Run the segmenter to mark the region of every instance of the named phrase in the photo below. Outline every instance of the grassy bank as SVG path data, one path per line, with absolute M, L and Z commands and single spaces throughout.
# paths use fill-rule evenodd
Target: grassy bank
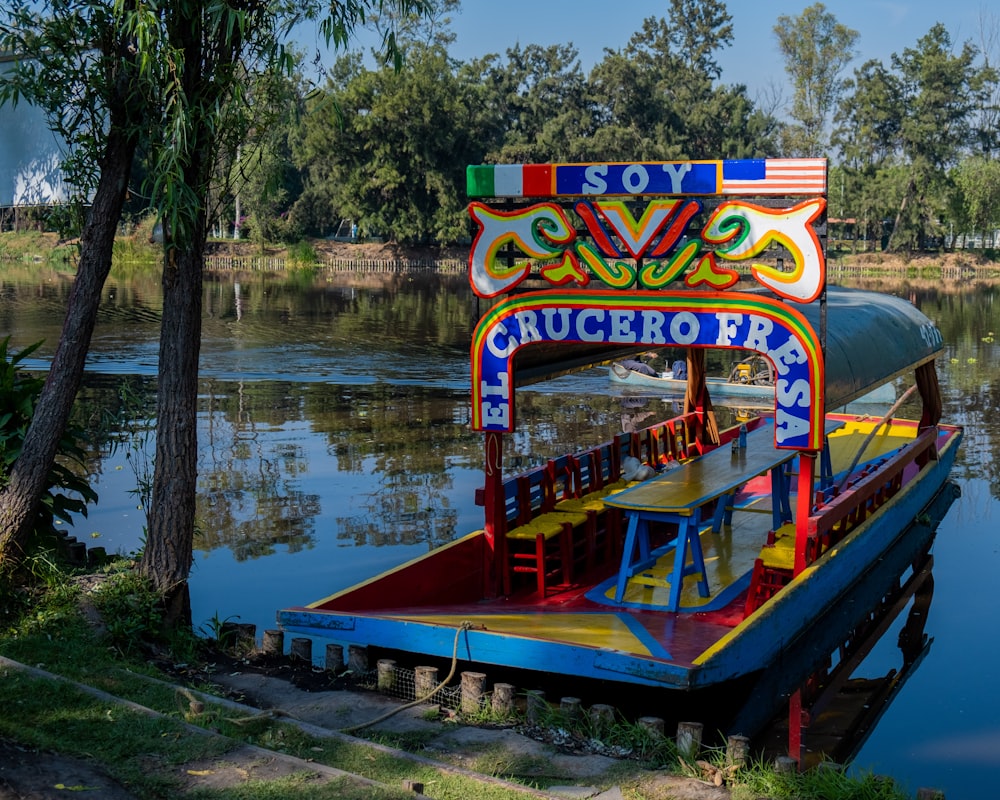
M 89 760 L 137 797 L 243 798 L 257 800 L 295 795 L 307 798 L 359 798 L 413 796 L 399 790 L 402 775 L 434 788 L 426 793 L 436 798 L 505 800 L 528 796 L 524 791 L 442 771 L 356 742 L 317 736 L 277 716 L 233 712 L 231 707 L 201 702 L 177 682 L 178 665 L 191 665 L 217 656 L 210 641 L 190 635 L 160 638 L 156 604 L 123 561 L 98 577 L 67 574 L 47 561 L 35 561 L 39 581 L 31 588 L 5 592 L 0 655 L 68 679 L 74 683 L 4 667 L 0 703 L 13 712 L 0 716 L 0 737 L 28 747 Z M 727 770 L 724 751 L 702 753 L 698 764 L 679 761 L 672 741 L 641 742 L 636 737 L 633 759 L 623 759 L 608 777 L 629 800 L 694 797 L 707 783 L 724 783 L 733 800 L 801 798 L 903 800 L 908 797 L 892 780 L 871 776 L 850 779 L 841 769 L 779 774 L 763 763 Z M 246 744 L 298 758 L 304 763 L 333 767 L 361 777 L 320 780 L 298 771 L 268 780 L 242 780 L 236 771 L 225 786 L 191 789 L 190 773 L 205 772 L 206 759 L 214 764 L 238 761 Z M 511 757 L 488 750 L 475 768 L 542 792 L 560 776 L 540 780 Z M 402 735 L 388 742 L 397 747 L 421 749 L 421 738 Z M 87 690 L 86 686 L 143 707 L 135 708 Z M 616 735 L 642 737 L 624 726 Z
M 361 242 L 308 238 L 293 244 L 252 242 L 247 240 L 209 239 L 205 254 L 211 260 L 231 260 L 238 263 L 260 261 L 281 264 L 284 269 L 301 269 L 325 263 L 381 261 L 466 261 L 469 247 L 411 247 L 376 241 Z M 856 276 L 891 276 L 932 280 L 1000 277 L 1000 253 L 992 250 L 980 251 L 968 250 L 899 254 L 861 251 L 835 242 L 828 248 L 827 261 L 829 270 Z M 0 261 L 75 265 L 77 246 L 76 241 L 60 241 L 56 233 L 28 232 L 0 232 Z M 116 240 L 113 258 L 113 270 L 120 274 L 140 268 L 158 268 L 162 255 L 161 246 L 151 242 L 153 219 L 147 219 L 130 233 Z

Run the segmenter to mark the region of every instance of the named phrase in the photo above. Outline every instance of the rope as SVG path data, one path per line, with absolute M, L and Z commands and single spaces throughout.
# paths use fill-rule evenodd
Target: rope
M 850 466 L 845 473 L 836 487 L 835 491 L 839 493 L 859 462 L 862 454 L 867 447 L 874 438 L 880 428 L 888 422 L 898 409 L 916 390 L 918 386 L 914 385 L 905 391 L 899 399 L 892 405 L 888 411 L 876 425 L 861 444 Z
M 352 726 L 340 729 L 341 733 L 351 733 L 369 727 L 385 720 L 404 710 L 418 705 L 427 701 L 450 682 L 456 672 L 458 659 L 457 654 L 460 635 L 473 627 L 472 623 L 464 620 L 456 631 L 453 648 L 451 667 L 447 676 L 435 687 L 425 695 L 407 703 L 397 707 L 382 715 L 369 721 Z
M 457 669 L 458 658 L 457 656 L 459 640 L 462 633 L 475 627 L 468 621 L 463 621 L 458 628 L 455 635 L 451 665 L 448 675 L 436 686 L 426 694 L 407 703 L 399 706 L 380 716 L 366 722 L 340 729 L 340 733 L 351 733 L 371 726 L 390 718 L 400 712 L 425 702 L 431 698 L 451 681 Z M 276 718 L 283 715 L 295 720 L 295 717 L 279 709 L 270 709 L 248 717 L 238 718 L 222 718 L 236 725 L 246 725 L 264 718 Z M 204 712 L 204 704 L 188 690 L 183 687 L 176 687 L 175 695 L 188 700 L 189 706 L 186 715 L 197 716 Z M 183 707 L 178 703 L 180 710 L 184 711 Z M 138 675 L 144 679 L 146 676 Z

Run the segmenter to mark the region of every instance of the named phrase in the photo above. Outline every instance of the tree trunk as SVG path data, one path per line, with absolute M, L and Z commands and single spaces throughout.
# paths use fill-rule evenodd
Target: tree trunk
M 911 177 L 908 183 L 895 218 L 893 230 L 890 232 L 885 250 L 888 252 L 895 252 L 897 247 L 896 240 L 898 239 L 903 215 L 907 209 L 908 203 L 915 190 L 916 186 L 914 179 Z
M 197 430 L 198 364 L 201 335 L 202 291 L 204 257 L 204 215 L 201 215 L 201 225 L 194 238 L 201 243 L 190 247 L 168 250 L 163 273 L 163 310 L 159 354 L 159 374 L 154 474 L 146 543 L 139 570 L 163 596 L 167 628 L 191 625 L 187 580 L 193 560 L 198 445 Z
M 182 173 L 176 186 L 185 187 L 192 198 L 182 202 L 183 192 L 172 198 L 168 190 L 165 206 L 176 209 L 173 241 L 167 244 L 163 276 L 163 311 L 159 349 L 156 448 L 146 544 L 139 566 L 140 572 L 163 597 L 166 629 L 191 627 L 191 612 L 187 580 L 193 561 L 197 483 L 198 436 L 197 431 L 198 370 L 202 322 L 204 254 L 208 227 L 208 199 L 217 152 L 217 113 L 230 90 L 231 70 L 242 51 L 242 36 L 239 26 L 206 29 L 201 5 L 174 4 L 165 19 L 169 43 L 183 54 L 180 92 L 187 110 L 185 140 L 164 146 L 181 149 Z
M 81 236 L 77 274 L 69 297 L 66 316 L 53 361 L 24 440 L 22 452 L 12 466 L 7 482 L 0 494 L 0 572 L 10 575 L 21 565 L 40 499 L 47 488 L 47 480 L 79 388 L 105 282 L 110 270 L 114 239 L 126 195 L 136 144 L 135 135 L 112 124 L 101 166 L 101 176 Z

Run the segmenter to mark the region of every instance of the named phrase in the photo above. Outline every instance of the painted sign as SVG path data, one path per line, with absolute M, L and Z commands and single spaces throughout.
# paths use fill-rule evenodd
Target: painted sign
M 753 350 L 769 358 L 776 371 L 776 399 L 775 440 L 778 447 L 818 450 L 822 445 L 822 412 L 823 361 L 811 326 L 794 307 L 771 298 L 742 294 L 689 292 L 670 294 L 656 292 L 612 293 L 543 291 L 523 294 L 496 304 L 480 321 L 473 338 L 472 426 L 475 430 L 510 432 L 513 428 L 513 362 L 516 351 L 535 342 L 589 343 L 664 346 L 699 346 Z
M 715 208 L 702 230 L 700 239 L 690 237 L 687 232 L 691 220 L 703 210 L 700 201 L 667 199 L 649 201 L 638 219 L 621 200 L 579 202 L 573 207 L 593 241 L 581 241 L 565 210 L 557 203 L 542 203 L 511 211 L 497 210 L 478 202 L 471 203 L 468 210 L 477 227 L 470 254 L 470 280 L 475 294 L 488 299 L 511 291 L 534 272 L 553 286 L 575 285 L 586 288 L 593 278 L 614 289 L 632 289 L 637 283 L 647 289 L 667 288 L 684 276 L 683 284 L 690 288 L 728 289 L 739 280 L 738 272 L 721 266 L 717 260 L 742 260 L 759 255 L 775 242 L 786 247 L 793 265 L 788 272 L 763 264 L 752 264 L 751 273 L 757 282 L 788 300 L 810 303 L 818 297 L 826 277 L 822 247 L 811 223 L 825 210 L 825 199 L 816 197 L 788 208 L 774 209 L 742 201 L 728 201 Z M 503 249 L 511 246 L 525 258 L 511 263 Z M 645 260 L 641 267 L 623 260 Z M 717 246 L 705 253 L 705 243 Z
M 818 450 L 822 445 L 823 356 L 815 333 L 793 305 L 816 301 L 825 286 L 825 256 L 816 225 L 826 211 L 826 159 L 766 159 L 753 160 L 470 166 L 466 172 L 469 197 L 501 199 L 503 208 L 474 199 L 468 209 L 476 228 L 468 261 L 472 291 L 484 299 L 509 295 L 529 277 L 542 280 L 550 289 L 501 300 L 478 323 L 472 347 L 473 428 L 485 431 L 509 431 L 513 429 L 512 356 L 521 347 L 537 342 L 718 347 L 757 351 L 769 359 L 776 369 L 776 445 L 789 448 Z M 750 259 L 751 278 L 780 299 L 733 291 L 741 276 L 727 263 Z M 752 261 L 776 244 L 784 258 L 778 267 Z M 734 197 L 791 197 L 786 204 Z M 705 196 L 724 198 L 705 213 Z
M 826 193 L 826 160 L 819 158 L 805 159 L 774 159 L 566 164 L 498 165 L 476 165 L 467 167 L 467 193 L 470 198 L 497 197 L 554 197 L 592 195 L 781 195 L 822 195 Z

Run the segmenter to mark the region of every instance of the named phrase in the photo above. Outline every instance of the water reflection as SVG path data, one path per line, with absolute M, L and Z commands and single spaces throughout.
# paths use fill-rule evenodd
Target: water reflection
M 844 765 L 856 757 L 880 720 L 929 652 L 933 639 L 926 630 L 934 592 L 933 556 L 929 554 L 934 535 L 916 533 L 919 540 L 912 563 L 906 564 L 913 552 L 912 542 L 909 552 L 888 555 L 897 564 L 907 565 L 903 573 L 892 576 L 892 567 L 880 564 L 879 575 L 866 581 L 849 599 L 852 604 L 876 598 L 866 610 L 853 609 L 849 625 L 829 618 L 820 621 L 821 629 L 795 648 L 795 654 L 782 664 L 778 678 L 760 680 L 755 691 L 773 690 L 798 674 L 794 688 L 777 692 L 788 700 L 755 738 L 756 745 L 768 758 L 791 754 L 808 768 L 827 760 Z M 939 513 L 946 513 L 958 488 L 952 484 L 946 484 L 943 496 L 938 499 Z M 741 715 L 746 720 L 755 718 L 752 706 Z M 865 661 L 879 647 L 879 658 Z M 873 591 L 874 581 L 881 582 L 881 588 Z
M 266 275 L 216 276 L 206 283 L 201 371 L 198 548 L 209 552 L 226 546 L 241 561 L 274 554 L 279 547 L 293 553 L 312 548 L 318 535 L 351 546 L 436 545 L 479 526 L 460 527 L 472 501 L 455 489 L 455 470 L 474 472 L 480 468 L 480 437 L 469 432 L 467 343 L 481 309 L 460 275 L 337 275 L 278 280 Z M 505 449 L 508 469 L 523 468 L 679 412 L 682 399 L 637 394 L 611 386 L 603 370 L 592 370 L 524 389 L 518 393 L 518 429 Z M 112 409 L 119 418 L 133 412 L 132 424 L 150 424 L 161 298 L 158 281 L 128 277 L 108 281 L 81 405 L 92 422 L 106 417 L 98 409 Z M 969 453 L 993 452 L 994 427 L 967 423 L 996 409 L 998 398 L 991 370 L 993 285 L 950 295 L 915 282 L 894 286 L 938 322 L 953 349 L 944 376 L 945 389 L 968 428 L 961 470 Z M 38 285 L 18 276 L 3 278 L 0 320 L 16 346 L 46 340 L 31 366 L 44 368 L 59 336 L 60 315 L 54 311 L 68 297 L 68 277 L 49 272 Z M 104 499 L 87 524 L 127 550 L 141 542 L 140 515 L 130 513 L 131 542 L 119 532 L 123 521 L 103 512 L 124 507 L 107 498 L 120 490 L 123 444 L 110 458 L 116 431 L 92 423 L 91 470 L 102 480 Z M 748 417 L 755 410 L 719 408 L 720 425 Z M 981 459 L 975 468 L 987 470 L 995 493 L 1000 484 L 995 459 Z M 120 381 L 129 384 L 129 409 L 117 394 Z M 131 475 L 136 486 L 149 476 Z
M 879 720 L 928 653 L 933 640 L 924 631 L 933 594 L 933 578 L 928 567 L 919 580 L 902 598 L 909 606 L 896 639 L 899 663 L 881 674 L 856 674 L 854 670 L 869 648 L 877 646 L 882 635 L 890 643 L 893 637 L 887 629 L 901 610 L 897 604 L 877 609 L 880 613 L 872 618 L 871 627 L 853 632 L 843 651 L 833 655 L 843 657 L 826 670 L 817 671 L 802 687 L 793 712 L 778 714 L 767 731 L 762 747 L 768 757 L 798 752 L 805 768 L 814 767 L 825 761 L 844 764 L 853 760 L 875 728 Z

